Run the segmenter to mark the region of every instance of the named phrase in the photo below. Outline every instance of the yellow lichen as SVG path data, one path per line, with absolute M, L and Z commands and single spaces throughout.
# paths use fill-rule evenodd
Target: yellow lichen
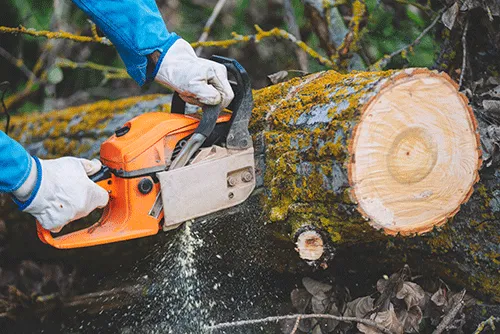
M 78 155 L 89 150 L 89 144 L 82 144 L 79 139 L 80 134 L 88 134 L 106 127 L 108 122 L 114 115 L 123 113 L 131 107 L 142 101 L 152 100 L 161 97 L 161 95 L 147 95 L 122 99 L 114 101 L 105 100 L 93 103 L 45 113 L 39 113 L 25 114 L 12 117 L 11 128 L 11 134 L 13 138 L 19 140 L 23 137 L 22 144 L 30 144 L 41 140 L 47 153 L 46 157 L 54 158 L 64 155 Z M 158 111 L 169 111 L 170 106 L 165 104 L 158 107 Z M 71 126 L 69 124 L 74 120 Z M 98 139 L 90 137 L 89 139 Z

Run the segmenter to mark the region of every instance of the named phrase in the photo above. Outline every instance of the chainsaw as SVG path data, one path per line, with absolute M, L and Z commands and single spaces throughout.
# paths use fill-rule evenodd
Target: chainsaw
M 41 241 L 60 249 L 87 247 L 154 235 L 161 230 L 168 231 L 176 228 L 186 221 L 204 216 L 239 204 L 246 200 L 255 188 L 255 170 L 253 145 L 248 126 L 253 106 L 253 100 L 249 76 L 242 66 L 235 60 L 213 55 L 210 59 L 222 64 L 227 68 L 235 96 L 228 108 L 230 112 L 221 110 L 220 106 L 204 106 L 201 118 L 194 114 L 185 114 L 186 105 L 176 92 L 172 97 L 171 113 L 153 112 L 140 115 L 127 122 L 100 146 L 100 159 L 103 165 L 102 169 L 90 178 L 109 193 L 109 201 L 98 221 L 89 227 L 66 234 L 54 236 L 37 222 L 37 234 Z

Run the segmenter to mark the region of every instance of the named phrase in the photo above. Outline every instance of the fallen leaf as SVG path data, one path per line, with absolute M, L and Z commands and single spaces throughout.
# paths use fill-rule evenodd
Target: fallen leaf
M 414 306 L 419 305 L 422 300 L 425 296 L 425 292 L 418 284 L 411 282 L 404 282 L 401 289 L 397 292 L 396 297 L 399 299 L 403 299 L 405 302 L 408 310 Z
M 441 288 L 433 294 L 431 298 L 431 301 L 433 301 L 435 305 L 439 306 L 443 306 L 447 305 L 446 290 L 447 289 Z
M 500 111 L 500 100 L 483 100 L 482 104 L 484 109 L 488 112 L 492 112 L 499 113 Z
M 339 321 L 332 319 L 317 319 L 319 324 L 318 327 L 320 327 L 323 334 L 324 333 L 328 333 L 333 332 L 338 325 Z M 335 304 L 333 304 L 328 312 L 328 314 L 335 315 L 340 315 L 337 308 Z
M 417 306 L 412 306 L 408 311 L 404 311 L 405 313 L 404 318 L 400 318 L 400 322 L 403 323 L 403 328 L 405 333 L 419 333 L 419 327 L 423 317 L 423 314 L 421 308 Z
M 345 314 L 347 316 L 362 318 L 363 318 L 373 310 L 373 307 L 374 299 L 369 296 L 364 296 L 366 297 L 361 297 L 354 300 L 348 303 L 347 304 L 347 308 Z
M 388 278 L 382 278 L 377 281 L 377 291 L 381 293 L 384 291 L 387 286 L 387 285 L 389 282 Z
M 393 307 L 392 302 L 387 311 L 377 313 L 370 316 L 370 319 L 379 324 L 383 327 L 390 330 L 394 334 L 403 334 L 403 326 L 397 317 Z M 375 328 L 368 326 L 364 324 L 358 323 L 357 326 L 358 330 L 366 334 L 381 334 L 382 332 Z
M 333 287 L 331 285 L 314 280 L 308 277 L 304 277 L 302 281 L 303 284 L 305 288 L 311 295 L 320 299 L 324 299 L 328 298 L 328 297 L 327 293 L 331 291 Z
M 486 81 L 486 84 L 489 85 L 500 85 L 500 77 L 494 77 L 490 76 Z
M 325 313 L 327 306 L 328 308 L 329 302 L 329 298 L 321 298 L 321 299 L 314 296 L 313 296 L 311 300 L 312 308 L 313 312 L 317 314 L 320 314 Z
M 307 307 L 310 303 L 311 299 L 312 296 L 304 289 L 300 289 L 298 288 L 291 291 L 291 300 L 292 304 L 299 313 L 305 313 Z
M 500 84 L 492 89 L 486 92 L 481 94 L 481 96 L 488 96 L 492 98 L 500 98 Z
M 272 84 L 275 84 L 286 81 L 287 78 L 289 74 L 288 71 L 283 71 L 285 70 L 268 75 L 267 77 Z
M 459 7 L 457 2 L 456 4 L 456 2 L 444 12 L 442 16 L 442 21 L 445 26 L 451 31 L 453 27 L 457 16 L 459 11 Z

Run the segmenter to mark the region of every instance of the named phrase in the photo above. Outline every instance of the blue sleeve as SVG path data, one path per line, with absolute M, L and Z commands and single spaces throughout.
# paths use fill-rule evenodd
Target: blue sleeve
M 19 143 L 7 136 L 4 132 L 0 131 L 0 192 L 11 192 L 18 189 L 24 182 L 27 178 L 31 170 L 32 160 L 28 153 Z
M 169 33 L 154 0 L 72 0 L 76 5 L 86 13 L 105 34 L 110 41 L 114 44 L 126 66 L 128 74 L 141 86 L 146 82 L 154 79 L 157 69 L 149 78 L 146 73 L 147 61 L 146 56 L 158 50 L 161 54 L 159 64 L 170 47 L 180 37 L 173 33 Z

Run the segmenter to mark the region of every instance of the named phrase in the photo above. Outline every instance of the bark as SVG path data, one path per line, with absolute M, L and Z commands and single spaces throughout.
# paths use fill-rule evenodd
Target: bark
M 500 291 L 496 282 L 500 279 L 498 243 L 500 239 L 500 195 L 497 190 L 500 185 L 500 172 L 495 165 L 482 170 L 481 177 L 471 198 L 448 224 L 423 236 L 389 237 L 373 228 L 359 212 L 357 204 L 352 201 L 348 168 L 353 159 L 349 147 L 355 125 L 360 122 L 361 112 L 372 98 L 378 95 L 386 86 L 402 77 L 413 76 L 411 71 L 388 71 L 384 72 L 357 73 L 343 76 L 335 72 L 322 72 L 254 92 L 255 106 L 251 127 L 255 142 L 259 190 L 254 193 L 255 200 L 246 201 L 239 209 L 259 213 L 238 216 L 243 226 L 273 222 L 270 226 L 293 240 L 305 229 L 316 229 L 329 247 L 320 263 L 329 258 L 335 246 L 339 252 L 368 243 L 384 248 L 387 243 L 394 246 L 383 253 L 364 254 L 373 261 L 383 263 L 400 263 L 405 256 L 408 261 L 431 263 L 443 278 L 462 285 L 485 296 L 500 300 Z M 30 152 L 41 157 L 53 157 L 65 155 L 77 155 L 83 157 L 94 157 L 98 154 L 99 144 L 130 118 L 147 111 L 168 110 L 169 97 L 152 96 L 113 101 L 102 101 L 97 103 L 44 114 L 13 117 L 11 135 L 22 142 Z M 7 222 L 17 220 L 12 207 L 3 206 L 0 217 Z M 228 210 L 207 218 L 214 221 L 230 219 L 235 211 Z M 425 71 L 428 76 L 442 76 Z

